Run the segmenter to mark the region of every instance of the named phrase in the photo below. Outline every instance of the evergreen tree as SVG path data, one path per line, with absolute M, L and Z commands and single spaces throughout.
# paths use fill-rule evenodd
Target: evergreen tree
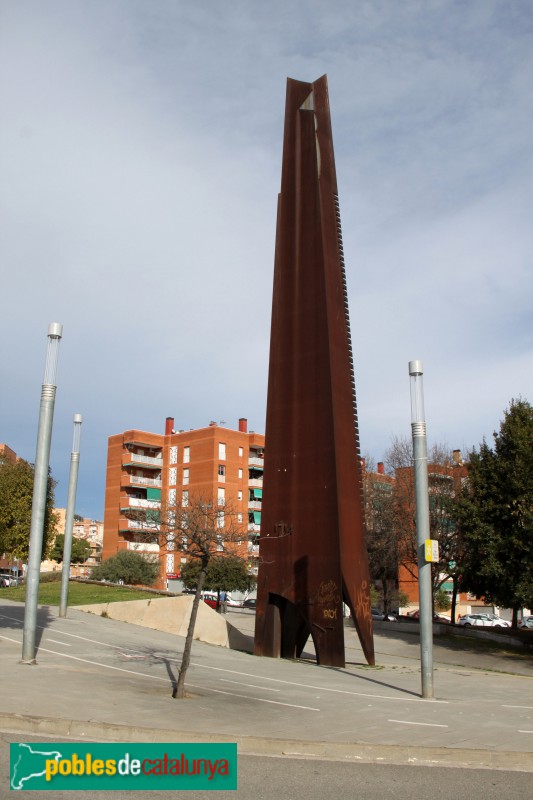
M 11 558 L 16 558 L 26 561 L 28 557 L 34 480 L 34 466 L 20 458 L 14 465 L 0 459 L 0 553 L 4 553 Z M 54 536 L 57 518 L 53 511 L 54 503 L 54 491 L 56 483 L 49 474 L 47 492 L 43 537 L 42 559 L 46 557 L 48 544 Z
M 461 588 L 498 605 L 513 609 L 513 625 L 516 625 L 518 609 L 524 606 L 533 607 L 533 408 L 526 400 L 513 400 L 504 415 L 499 432 L 495 432 L 493 449 L 484 440 L 478 451 L 474 451 L 470 456 L 468 481 L 461 496 L 456 503 L 455 516 L 459 523 L 463 549 Z
M 74 564 L 79 563 L 83 563 L 87 560 L 91 553 L 91 545 L 86 539 L 73 537 L 72 542 L 71 557 L 70 561 Z M 50 552 L 50 559 L 60 562 L 63 562 L 64 538 L 64 534 L 59 534 L 56 538 L 53 546 Z
M 230 555 L 223 557 L 214 556 L 209 562 L 204 582 L 204 589 L 220 592 L 221 590 L 230 591 L 249 591 L 255 584 L 255 578 L 247 573 L 247 560 L 235 555 Z M 193 559 L 183 566 L 181 573 L 182 580 L 188 589 L 196 589 L 201 571 L 201 563 L 197 560 Z
M 157 560 L 129 550 L 123 550 L 92 569 L 91 578 L 98 580 L 106 580 L 112 582 L 122 581 L 126 584 L 133 584 L 149 586 L 156 582 L 159 572 L 159 565 Z

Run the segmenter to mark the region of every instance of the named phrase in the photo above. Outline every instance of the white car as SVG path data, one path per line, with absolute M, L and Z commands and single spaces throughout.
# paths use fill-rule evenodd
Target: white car
M 467 627 L 471 626 L 482 627 L 508 628 L 512 626 L 510 623 L 493 614 L 485 613 L 475 613 L 473 614 L 468 614 L 461 616 L 458 620 L 458 624 Z
M 524 628 L 533 629 L 533 616 L 525 616 L 520 622 L 518 625 L 519 628 Z

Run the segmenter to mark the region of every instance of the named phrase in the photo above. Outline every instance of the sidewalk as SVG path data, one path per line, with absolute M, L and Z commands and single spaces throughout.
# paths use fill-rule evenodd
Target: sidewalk
M 353 629 L 346 629 L 347 669 L 317 667 L 314 662 L 265 659 L 195 641 L 187 680 L 188 698 L 179 702 L 170 696 L 178 671 L 184 638 L 70 609 L 66 619 L 58 619 L 56 607 L 39 608 L 37 666 L 20 665 L 23 604 L 5 601 L 0 606 L 0 665 L 3 677 L 0 728 L 7 731 L 79 739 L 130 741 L 237 741 L 240 753 L 307 756 L 397 764 L 406 763 L 477 766 L 533 771 L 533 659 L 514 653 L 480 653 L 466 646 L 459 649 L 434 643 L 435 701 L 421 700 L 418 637 L 380 629 L 375 636 L 378 667 L 366 666 Z M 228 620 L 246 636 L 253 632 L 254 614 L 236 610 L 228 614 Z

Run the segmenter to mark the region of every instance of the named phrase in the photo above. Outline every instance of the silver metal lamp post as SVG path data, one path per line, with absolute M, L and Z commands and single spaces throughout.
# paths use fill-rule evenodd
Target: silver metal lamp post
M 22 655 L 22 663 L 35 664 L 35 642 L 39 583 L 46 504 L 51 439 L 56 390 L 55 386 L 60 341 L 62 336 L 62 323 L 50 323 L 48 331 L 48 341 L 44 376 L 41 395 L 35 464 L 28 566 L 26 578 L 26 595 Z
M 63 555 L 61 590 L 59 612 L 59 617 L 66 617 L 67 612 L 68 594 L 73 532 L 73 524 L 75 509 L 78 474 L 81 430 L 82 418 L 82 414 L 74 414 L 74 426 L 69 481 L 67 505 L 65 523 L 65 529 Z
M 423 383 L 423 369 L 421 360 L 409 361 L 411 400 L 411 415 L 414 465 L 414 479 L 416 506 L 416 522 L 418 561 L 420 639 L 421 657 L 422 698 L 433 699 L 433 627 L 431 562 L 426 561 L 425 541 L 430 538 L 429 504 L 427 458 L 426 426 L 424 410 Z

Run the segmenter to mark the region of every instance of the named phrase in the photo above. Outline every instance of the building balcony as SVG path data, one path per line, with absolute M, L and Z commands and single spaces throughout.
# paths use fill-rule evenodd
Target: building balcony
M 160 530 L 160 525 L 153 522 L 128 519 L 121 517 L 119 520 L 119 531 L 138 531 L 148 535 L 151 534 L 157 534 Z
M 132 551 L 141 552 L 158 553 L 160 549 L 158 544 L 154 543 L 149 543 L 133 542 L 127 541 L 127 549 Z
M 259 533 L 260 531 L 260 524 L 249 523 L 248 526 L 248 532 L 257 533 L 255 532 Z
M 250 478 L 248 482 L 249 489 L 250 488 L 262 488 L 263 484 L 263 479 L 261 478 Z
M 161 478 L 149 478 L 142 476 L 131 475 L 126 473 L 124 473 L 121 478 L 121 486 L 136 486 L 151 487 L 162 488 L 162 482 Z
M 163 469 L 163 457 L 155 457 L 147 456 L 127 451 L 122 454 L 122 466 L 132 466 L 139 465 L 149 469 Z
M 120 502 L 120 508 L 123 509 L 135 508 L 152 509 L 161 509 L 161 501 L 142 499 L 130 497 L 126 495 L 121 495 Z
M 251 510 L 261 510 L 262 504 L 261 500 L 249 500 L 248 505 L 248 509 Z
M 253 543 L 248 543 L 248 554 L 254 554 L 258 555 L 259 553 L 259 545 L 251 544 Z
M 264 465 L 264 460 L 263 458 L 255 457 L 249 457 L 248 464 L 251 467 L 260 468 L 258 469 L 263 469 Z

